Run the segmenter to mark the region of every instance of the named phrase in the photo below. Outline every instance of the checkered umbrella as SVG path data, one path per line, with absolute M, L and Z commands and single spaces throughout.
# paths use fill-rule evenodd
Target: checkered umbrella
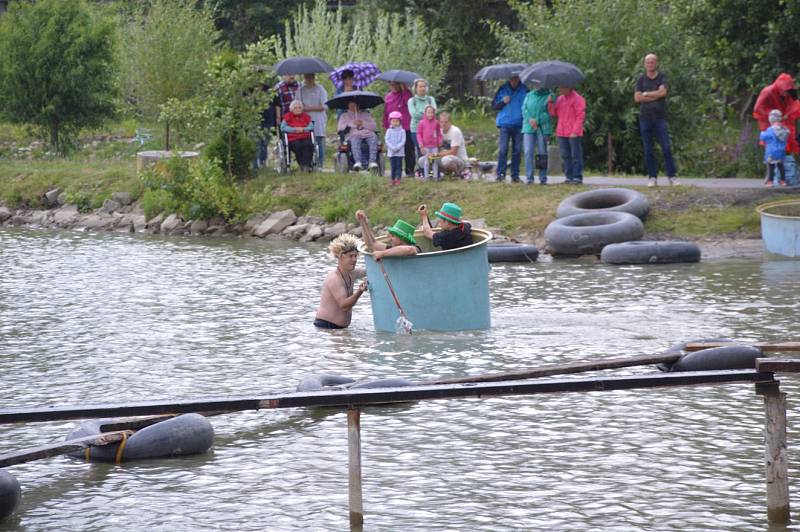
M 339 89 L 343 88 L 343 82 L 341 78 L 343 72 L 347 70 L 352 71 L 354 75 L 354 89 L 362 89 L 371 83 L 381 72 L 379 68 L 374 64 L 369 62 L 355 62 L 346 64 L 336 68 L 329 76 L 334 85 Z

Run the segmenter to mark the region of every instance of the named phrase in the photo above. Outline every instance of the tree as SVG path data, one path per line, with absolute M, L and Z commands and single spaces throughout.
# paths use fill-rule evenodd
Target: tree
M 272 65 L 275 61 L 274 51 L 276 38 L 272 37 L 247 46 L 239 55 L 229 50 L 221 51 L 209 61 L 195 96 L 184 100 L 173 98 L 160 106 L 160 120 L 176 124 L 184 133 L 212 140 L 209 149 L 229 176 L 242 176 L 246 173 L 255 154 L 241 155 L 253 149 L 252 140 L 260 134 L 261 113 L 268 105 L 274 94 L 272 90 L 264 91 L 263 84 L 270 86 L 276 82 L 272 75 L 264 71 L 264 65 Z
M 116 44 L 114 27 L 110 20 L 93 14 L 84 1 L 41 0 L 34 3 L 13 2 L 0 20 L 0 113 L 10 122 L 30 124 L 40 131 L 55 151 L 62 154 L 71 143 L 73 137 L 82 127 L 96 127 L 114 113 L 117 93 L 115 52 Z
M 220 34 L 215 28 L 213 14 L 209 8 L 197 8 L 193 0 L 154 0 L 146 8 L 139 11 L 126 26 L 124 34 L 123 79 L 126 101 L 145 117 L 153 119 L 158 117 L 161 105 L 170 99 L 187 100 L 196 94 L 203 81 L 204 74 L 208 61 L 217 53 Z M 169 149 L 169 122 L 165 122 L 165 146 Z
M 643 167 L 643 157 L 636 115 L 639 106 L 633 102 L 634 81 L 642 71 L 642 59 L 649 52 L 657 54 L 670 82 L 669 104 L 670 129 L 678 152 L 681 144 L 690 140 L 692 131 L 696 128 L 703 98 L 707 98 L 707 89 L 700 86 L 701 75 L 694 57 L 689 54 L 684 44 L 685 33 L 674 24 L 668 10 L 656 2 L 640 2 L 636 0 L 562 0 L 552 2 L 552 7 L 519 3 L 514 5 L 521 25 L 520 31 L 513 31 L 498 24 L 493 24 L 493 31 L 505 49 L 512 53 L 509 58 L 523 62 L 558 59 L 574 63 L 584 71 L 586 78 L 579 91 L 587 101 L 585 144 L 587 159 L 591 164 L 641 171 Z
M 800 1 L 768 0 L 756 2 L 745 0 L 671 0 L 671 11 L 677 26 L 687 28 L 688 45 L 709 75 L 709 86 L 720 93 L 726 101 L 751 96 L 766 84 L 771 83 L 780 72 L 796 73 L 800 64 L 800 35 L 796 32 L 800 21 Z
M 225 41 L 238 50 L 244 49 L 247 44 L 256 42 L 266 36 L 277 35 L 282 33 L 286 21 L 299 6 L 311 4 L 310 0 L 285 0 L 278 2 L 266 2 L 262 0 L 205 0 L 205 4 L 213 6 L 215 17 L 216 27 L 221 31 Z

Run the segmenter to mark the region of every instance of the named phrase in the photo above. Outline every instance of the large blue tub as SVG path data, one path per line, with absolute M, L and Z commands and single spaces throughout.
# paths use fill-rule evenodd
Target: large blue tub
M 762 239 L 767 252 L 787 257 L 796 258 L 800 257 L 800 200 L 789 200 L 769 203 L 756 208 L 760 215 Z
M 474 244 L 466 247 L 445 251 L 434 251 L 429 240 L 418 230 L 414 237 L 424 252 L 415 256 L 383 258 L 384 267 L 402 307 L 415 330 L 448 331 L 490 328 L 489 291 L 489 269 L 487 243 L 492 237 L 490 232 L 478 229 L 472 229 Z M 379 265 L 362 245 L 361 250 L 365 258 L 375 329 L 394 333 L 399 312 Z M 383 235 L 376 240 L 385 241 L 387 237 Z

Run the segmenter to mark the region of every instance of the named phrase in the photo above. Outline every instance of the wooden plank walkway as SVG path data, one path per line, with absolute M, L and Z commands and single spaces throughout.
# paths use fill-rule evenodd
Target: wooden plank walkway
M 589 378 L 570 378 L 480 383 L 423 385 L 398 388 L 389 388 L 301 392 L 244 397 L 228 397 L 167 400 L 76 406 L 23 407 L 0 409 L 0 423 L 37 422 L 95 418 L 175 414 L 195 412 L 254 410 L 303 407 L 352 407 L 423 400 L 446 399 L 569 392 L 605 391 L 707 384 L 720 384 L 742 382 L 771 382 L 775 379 L 772 373 L 749 370 L 728 370 L 703 372 L 660 373 L 626 376 L 609 376 Z

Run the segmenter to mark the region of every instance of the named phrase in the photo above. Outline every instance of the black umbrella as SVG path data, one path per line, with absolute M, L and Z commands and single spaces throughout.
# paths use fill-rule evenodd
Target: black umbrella
M 344 92 L 327 101 L 326 104 L 329 109 L 340 109 L 347 110 L 349 102 L 355 101 L 360 109 L 368 109 L 385 103 L 382 97 L 372 92 L 366 91 L 351 91 Z
M 314 57 L 291 57 L 283 60 L 277 63 L 274 68 L 277 75 L 292 75 L 312 73 L 323 72 L 327 73 L 333 71 L 333 67 L 321 59 Z
M 520 78 L 522 82 L 536 84 L 549 89 L 553 89 L 559 87 L 575 87 L 581 83 L 585 78 L 583 72 L 576 66 L 572 64 L 556 60 L 544 61 L 536 63 L 527 68 L 520 73 Z
M 390 82 L 396 82 L 408 85 L 413 84 L 414 81 L 418 79 L 422 79 L 422 76 L 412 71 L 400 70 L 389 70 L 382 73 L 374 79 Z
M 482 81 L 508 79 L 514 76 L 518 76 L 529 65 L 522 63 L 504 63 L 502 64 L 490 65 L 482 68 L 474 77 L 475 80 Z

